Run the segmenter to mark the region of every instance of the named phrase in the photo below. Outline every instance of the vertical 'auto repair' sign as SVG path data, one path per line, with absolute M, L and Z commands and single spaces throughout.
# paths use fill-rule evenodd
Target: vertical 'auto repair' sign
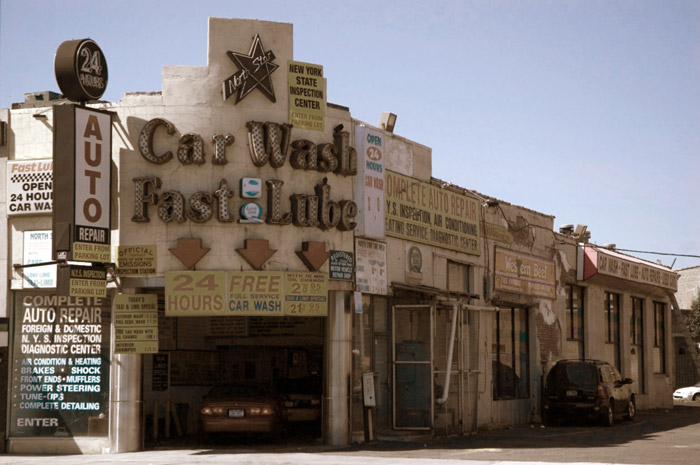
M 57 105 L 54 110 L 56 133 L 54 144 L 54 197 L 55 201 L 54 214 L 54 247 L 58 259 L 62 258 L 90 262 L 110 262 L 111 178 L 111 113 L 76 105 Z
M 73 250 L 73 259 L 77 260 L 110 262 L 110 223 L 111 161 L 111 114 L 92 110 L 85 108 L 76 107 L 75 112 L 76 129 L 75 166 L 75 236 Z

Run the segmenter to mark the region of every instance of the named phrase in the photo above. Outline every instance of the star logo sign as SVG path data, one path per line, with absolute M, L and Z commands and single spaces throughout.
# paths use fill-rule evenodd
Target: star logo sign
M 257 88 L 270 100 L 274 103 L 276 100 L 272 84 L 271 75 L 279 66 L 273 63 L 275 56 L 272 51 L 265 51 L 258 34 L 255 35 L 250 51 L 247 55 L 242 53 L 228 51 L 227 55 L 236 65 L 239 70 L 223 82 L 223 95 L 225 100 L 237 92 L 235 103 L 236 104 L 251 92 Z

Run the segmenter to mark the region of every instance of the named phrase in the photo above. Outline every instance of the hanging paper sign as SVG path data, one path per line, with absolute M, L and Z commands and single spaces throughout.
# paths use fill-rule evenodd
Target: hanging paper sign
M 289 112 L 289 122 L 296 128 L 324 131 L 325 109 L 326 105 L 325 100 L 323 70 L 321 65 L 290 61 L 288 61 Z
M 114 322 L 115 330 L 115 353 L 145 354 L 158 352 L 158 321 L 157 294 L 118 294 L 115 298 Z

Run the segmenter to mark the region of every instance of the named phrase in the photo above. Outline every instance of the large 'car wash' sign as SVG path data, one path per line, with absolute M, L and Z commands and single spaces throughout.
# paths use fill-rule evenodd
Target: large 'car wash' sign
M 332 142 L 317 144 L 308 140 L 291 140 L 291 125 L 266 122 L 249 121 L 246 125 L 248 134 L 250 157 L 256 168 L 269 164 L 272 168 L 281 168 L 286 164 L 288 156 L 291 167 L 298 170 L 353 176 L 357 174 L 357 155 L 355 149 L 350 147 L 349 132 L 343 131 L 341 126 L 334 131 Z M 149 206 L 156 207 L 158 216 L 163 223 L 191 221 L 197 223 L 205 223 L 215 216 L 219 222 L 229 223 L 237 219 L 231 208 L 230 199 L 235 194 L 227 179 L 221 179 L 218 187 L 211 192 L 200 191 L 192 194 L 188 200 L 179 192 L 171 189 L 160 195 L 161 179 L 155 176 L 133 177 L 134 189 L 134 222 L 150 222 Z M 276 179 L 266 180 L 267 192 L 266 224 L 291 225 L 302 227 L 317 227 L 323 230 L 336 228 L 342 231 L 349 231 L 355 228 L 358 205 L 352 200 L 333 200 L 327 179 L 314 187 L 315 194 L 294 193 L 287 196 L 290 200 L 290 211 L 286 211 L 282 201 L 284 181 Z M 173 158 L 174 152 L 156 153 L 153 147 L 157 129 L 162 128 L 171 136 L 177 132 L 173 123 L 161 118 L 155 118 L 146 123 L 139 136 L 138 147 L 143 158 L 151 163 L 159 165 L 170 162 Z M 178 163 L 200 165 L 205 163 L 203 139 L 199 134 L 188 133 L 180 137 L 177 155 Z M 226 148 L 235 142 L 233 135 L 216 134 L 211 137 L 215 144 L 215 149 L 210 162 L 215 165 L 228 164 Z

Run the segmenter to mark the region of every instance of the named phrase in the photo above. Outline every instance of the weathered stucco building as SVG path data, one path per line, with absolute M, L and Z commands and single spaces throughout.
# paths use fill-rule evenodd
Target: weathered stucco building
M 164 428 L 182 436 L 196 433 L 200 398 L 217 382 L 253 382 L 273 388 L 288 380 L 316 379 L 321 413 L 315 434 L 331 445 L 342 445 L 368 437 L 421 433 L 439 435 L 469 434 L 481 427 L 539 421 L 542 380 L 556 359 L 581 357 L 608 359 L 637 382 L 639 408 L 670 406 L 670 292 L 674 291 L 676 275 L 666 268 L 591 245 L 581 231 L 554 231 L 553 217 L 433 178 L 431 148 L 393 134 L 392 114 L 384 115 L 378 127 L 353 119 L 349 108 L 326 102 L 323 66 L 294 61 L 291 24 L 210 18 L 207 66 L 197 67 L 165 66 L 161 92 L 126 94 L 119 103 L 95 102 L 80 107 L 48 94 L 0 114 L 7 134 L 0 161 L 9 187 L 0 202 L 0 234 L 9 233 L 0 260 L 7 275 L 1 284 L 0 337 L 10 357 L 6 433 L 10 453 L 113 453 L 137 450 L 162 438 Z M 103 174 L 96 174 L 99 156 L 112 155 Z M 107 226 L 87 228 L 76 219 L 91 222 L 106 221 Z

